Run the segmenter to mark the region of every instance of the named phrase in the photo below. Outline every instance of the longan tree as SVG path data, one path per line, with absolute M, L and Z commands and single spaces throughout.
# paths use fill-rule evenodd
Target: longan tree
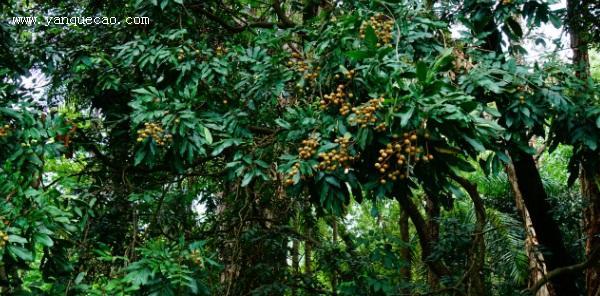
M 568 63 L 550 59 L 529 65 L 520 59 L 526 52 L 519 44 L 526 36 L 523 23 L 533 28 L 549 22 L 560 27 L 560 16 L 544 1 L 192 1 L 182 0 L 128 1 L 13 1 L 1 7 L 3 16 L 38 14 L 50 17 L 73 14 L 116 17 L 147 16 L 151 25 L 71 26 L 0 26 L 0 161 L 0 193 L 1 291 L 11 294 L 92 295 L 400 295 L 408 294 L 471 295 L 535 292 L 542 287 L 554 296 L 582 292 L 580 272 L 597 262 L 592 252 L 577 254 L 567 238 L 580 237 L 576 229 L 566 237 L 543 175 L 546 166 L 539 156 L 563 146 L 574 148 L 569 167 L 573 182 L 580 167 L 592 169 L 597 159 L 597 82 L 581 78 Z M 530 219 L 543 261 L 542 280 L 531 270 L 529 283 L 512 284 L 505 266 L 493 266 L 501 259 L 518 265 L 518 254 L 508 259 L 498 253 L 508 248 L 498 241 L 523 244 L 523 227 L 506 230 L 499 216 L 518 217 L 517 207 Z M 497 198 L 486 185 L 497 179 L 523 201 L 523 206 Z M 34 95 L 19 82 L 34 69 L 46 83 L 41 94 Z M 460 38 L 451 32 L 455 23 L 466 28 Z M 366 223 L 363 214 L 369 206 L 373 222 Z M 566 191 L 573 183 L 557 185 Z

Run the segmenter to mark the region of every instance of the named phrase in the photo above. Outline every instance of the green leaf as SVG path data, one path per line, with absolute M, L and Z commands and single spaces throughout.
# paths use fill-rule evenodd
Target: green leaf
M 213 139 L 212 135 L 210 131 L 207 127 L 203 127 L 203 134 L 206 141 L 209 145 L 213 143 Z
M 7 249 L 9 253 L 11 255 L 26 261 L 33 261 L 33 256 L 32 252 L 22 247 L 13 245 L 8 245 Z
M 372 27 L 370 26 L 369 25 L 366 29 L 365 34 L 365 44 L 366 44 L 368 48 L 373 50 L 377 48 L 376 47 L 378 40 L 376 33 Z
M 593 151 L 594 151 L 597 149 L 597 145 L 596 138 L 593 138 L 589 136 L 587 136 L 583 138 L 583 140 L 585 144 L 589 148 Z
M 190 289 L 193 295 L 198 293 L 198 287 L 196 281 L 194 279 L 190 278 L 186 284 Z
M 523 32 L 521 27 L 520 24 L 511 17 L 506 20 L 506 22 L 509 27 L 513 33 L 513 34 L 519 38 L 520 38 L 523 36 Z
M 231 140 L 229 139 L 224 141 L 216 147 L 215 148 L 211 154 L 211 156 L 216 156 L 222 153 L 223 150 L 233 145 L 235 143 Z
M 53 245 L 54 244 L 52 239 L 46 234 L 42 233 L 38 233 L 34 235 L 34 239 L 36 242 L 41 244 L 47 247 L 52 247 Z
M 242 187 L 246 187 L 252 180 L 254 177 L 254 172 L 250 172 L 246 174 L 245 174 L 241 184 Z
M 372 52 L 368 51 L 354 50 L 356 51 L 350 51 L 345 53 L 346 56 L 352 59 L 357 60 L 361 60 L 373 56 Z
M 465 135 L 463 135 L 463 138 L 472 146 L 478 151 L 480 152 L 485 151 L 485 148 L 481 142 L 475 139 L 473 139 Z
M 27 243 L 27 239 L 24 238 L 18 235 L 12 234 L 8 236 L 8 241 L 11 243 L 16 243 L 23 244 Z
M 327 176 L 325 179 L 326 182 L 338 188 L 341 188 L 341 186 L 338 180 L 332 176 Z
M 596 124 L 599 129 L 600 127 L 600 116 L 599 116 L 596 121 Z
M 449 183 L 444 186 L 451 191 L 453 195 L 460 199 L 464 197 L 464 194 L 462 190 L 454 185 L 455 184 Z
M 370 211 L 371 217 L 376 218 L 379 216 L 379 210 L 375 203 L 373 203 L 373 204 Z
M 412 116 L 416 107 L 412 106 L 409 109 L 404 112 L 400 113 L 394 113 L 394 116 L 398 117 L 402 120 L 401 121 L 400 123 L 401 127 L 405 127 Z
M 562 22 L 559 16 L 558 17 L 555 13 L 551 12 L 548 16 L 550 21 L 555 28 L 560 28 L 562 24 Z
M 424 83 L 426 82 L 428 70 L 428 67 L 426 63 L 422 61 L 419 61 L 416 66 L 416 75 L 419 82 Z
M 254 162 L 259 166 L 263 168 L 268 169 L 270 167 L 269 164 L 262 160 L 255 160 Z
M 279 118 L 275 120 L 275 123 L 284 129 L 291 129 L 291 124 L 284 120 L 284 119 Z
M 75 279 L 74 282 L 76 285 L 80 284 L 84 278 L 86 273 L 84 272 L 80 272 Z
M 146 155 L 146 150 L 144 149 L 138 149 L 135 156 L 134 165 L 135 166 L 139 165 L 144 159 Z
M 448 48 L 443 51 L 441 55 L 437 58 L 432 68 L 434 74 L 435 73 L 443 72 L 447 71 L 451 69 L 453 65 L 452 62 L 454 58 L 452 54 L 453 53 L 453 49 L 452 48 Z

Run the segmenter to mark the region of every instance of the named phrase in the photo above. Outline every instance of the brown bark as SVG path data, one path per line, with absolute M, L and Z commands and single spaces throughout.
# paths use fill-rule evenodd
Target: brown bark
M 400 229 L 400 238 L 404 245 L 401 250 L 400 253 L 401 258 L 405 265 L 400 269 L 400 273 L 403 282 L 408 283 L 411 281 L 411 274 L 412 256 L 410 247 L 409 224 L 409 216 L 405 210 L 401 208 L 400 211 L 399 227 Z M 409 294 L 410 290 L 408 288 L 401 292 L 404 294 Z
M 309 277 L 313 276 L 312 275 L 312 229 L 308 226 L 306 230 L 306 235 L 307 239 L 305 242 L 304 251 L 305 249 L 305 263 L 304 261 L 305 267 L 305 274 Z
M 536 233 L 537 239 L 542 248 L 546 251 L 545 260 L 546 265 L 549 270 L 574 264 L 573 259 L 567 250 L 559 227 L 551 214 L 551 207 L 538 170 L 533 156 L 528 154 L 515 144 L 510 143 L 509 154 L 512 159 L 514 168 L 514 176 L 513 181 L 521 195 L 524 205 L 528 211 L 532 226 Z M 484 32 L 489 33 L 485 39 L 484 49 L 495 52 L 502 55 L 502 36 L 495 21 L 486 19 L 484 23 L 474 27 L 476 34 Z M 572 295 L 578 291 L 574 274 L 566 274 L 555 278 L 550 282 L 558 295 Z M 495 100 L 501 112 L 506 108 L 500 100 Z M 485 9 L 477 12 L 489 15 L 494 15 L 491 10 Z M 499 122 L 506 127 L 506 122 Z M 527 136 L 524 131 L 523 136 Z M 491 97 L 487 99 L 494 100 Z
M 319 7 L 321 1 L 319 0 L 304 0 L 303 16 L 303 20 L 305 23 L 316 17 L 318 13 Z
M 582 11 L 588 9 L 587 5 L 582 3 L 582 1 L 567 0 L 567 14 L 570 37 L 570 43 L 573 53 L 573 63 L 577 66 L 576 75 L 582 79 L 587 79 L 590 75 L 590 68 L 588 48 L 588 43 L 582 35 L 584 28 L 582 28 L 583 20 L 578 19 L 584 12 Z
M 586 200 L 587 205 L 584 211 L 584 230 L 587 237 L 585 247 L 586 256 L 591 256 L 592 251 L 600 247 L 600 175 L 588 173 L 586 170 L 582 169 L 581 178 L 580 177 L 582 197 Z M 588 296 L 593 296 L 600 291 L 600 262 L 596 262 L 586 269 L 585 278 L 586 276 L 586 288 Z
M 298 240 L 294 239 L 292 243 L 291 258 L 292 256 L 292 273 L 294 277 L 298 276 L 299 274 L 299 244 Z M 297 289 L 293 287 L 291 292 L 292 296 L 296 296 L 297 294 Z
M 429 244 L 434 245 L 439 239 L 439 229 L 440 207 L 439 203 L 435 197 L 430 195 L 426 195 L 426 203 L 427 225 L 427 230 L 429 238 Z M 439 278 L 431 268 L 428 272 L 428 282 L 431 288 L 439 288 Z
M 487 222 L 485 206 L 483 201 L 477 190 L 477 186 L 465 179 L 454 175 L 453 179 L 465 189 L 470 197 L 473 203 L 476 216 L 476 222 L 473 235 L 472 246 L 469 252 L 468 269 L 465 273 L 467 288 L 467 295 L 474 296 L 485 295 L 485 286 L 484 273 L 485 255 L 486 249 L 484 235 L 485 226 Z
M 419 243 L 421 247 L 421 259 L 428 267 L 432 272 L 432 274 L 438 279 L 449 274 L 449 270 L 442 262 L 433 260 L 429 258 L 432 253 L 432 242 L 434 242 L 428 230 L 428 225 L 416 206 L 408 196 L 399 196 L 397 199 L 402 209 L 406 211 L 412 222 L 415 227 L 416 232 L 419 239 Z
M 506 169 L 511 187 L 514 195 L 517 208 L 522 217 L 526 234 L 525 245 L 526 250 L 529 261 L 529 278 L 528 287 L 532 287 L 537 282 L 541 280 L 547 272 L 543 254 L 539 250 L 539 244 L 536 235 L 535 230 L 517 183 L 515 170 L 511 163 L 506 168 Z M 549 283 L 546 283 L 535 292 L 535 296 L 552 296 L 556 294 Z
M 517 186 L 528 212 L 538 242 L 545 254 L 545 261 L 547 269 L 550 270 L 574 264 L 572 257 L 565 246 L 563 237 L 560 229 L 558 225 L 551 215 L 551 208 L 538 170 L 532 156 L 519 150 L 511 153 L 516 179 Z M 575 274 L 566 274 L 555 278 L 551 282 L 551 283 L 557 295 L 572 295 L 578 291 Z
M 600 246 L 600 171 L 595 166 L 584 163 L 581 168 L 580 175 L 581 192 L 586 205 L 583 215 L 583 225 L 584 231 L 587 237 L 586 241 L 585 250 L 586 256 L 590 256 L 592 251 Z M 585 34 L 585 29 L 581 27 L 582 22 L 579 18 L 588 7 L 580 1 L 567 0 L 567 15 L 570 34 L 570 41 L 573 52 L 573 63 L 576 67 L 576 76 L 585 81 L 590 75 L 590 66 L 588 48 L 588 43 L 582 35 Z M 600 292 L 600 264 L 592 264 L 585 270 L 586 288 L 587 296 L 593 296 Z M 599 154 L 592 152 L 591 159 L 597 159 Z M 593 168 L 585 169 L 586 165 Z
M 333 218 L 332 225 L 332 242 L 335 247 L 337 245 L 338 235 L 338 225 L 337 220 L 334 216 Z M 338 285 L 337 278 L 337 269 L 335 265 L 333 271 L 331 281 L 332 290 L 332 294 L 333 296 L 337 295 L 337 283 Z
M 529 290 L 531 292 L 535 292 L 546 283 L 552 279 L 563 274 L 570 274 L 579 272 L 585 270 L 594 265 L 599 263 L 597 262 L 600 258 L 600 248 L 595 248 L 590 254 L 586 260 L 580 263 L 555 269 L 549 272 L 545 275 L 543 279 L 535 283 Z M 599 296 L 600 294 L 600 290 L 597 290 L 589 294 Z

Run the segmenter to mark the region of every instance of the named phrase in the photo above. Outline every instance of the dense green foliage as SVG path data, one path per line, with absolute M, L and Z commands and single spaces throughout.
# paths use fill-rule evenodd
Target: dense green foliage
M 520 45 L 531 37 L 529 31 L 549 22 L 559 29 L 568 20 L 563 10 L 553 11 L 546 1 L 512 0 L 498 1 L 211 1 L 166 0 L 140 1 L 8 1 L 0 5 L 0 295 L 523 295 L 540 279 L 530 265 L 535 256 L 547 256 L 549 270 L 571 263 L 591 261 L 582 224 L 588 202 L 577 187 L 581 170 L 599 173 L 600 115 L 598 68 L 591 66 L 592 77 L 580 76 L 578 67 L 554 54 L 529 65 L 522 60 L 527 51 Z M 46 17 L 74 16 L 149 17 L 148 25 L 46 25 L 39 22 Z M 540 179 L 548 209 L 534 210 L 523 182 L 523 161 L 530 159 Z M 572 295 L 587 294 L 583 269 L 574 271 L 567 289 L 559 276 L 549 279 L 557 292 L 575 288 Z M 545 237 L 537 218 L 545 215 L 558 226 L 558 245 Z M 38 24 L 29 26 L 10 23 L 14 16 L 38 16 Z M 540 245 L 529 248 L 531 226 L 539 233 Z M 591 44 L 597 31 L 594 24 L 586 24 Z M 31 86 L 22 82 L 29 76 L 44 82 Z M 555 259 L 562 247 L 572 258 Z M 523 208 L 532 213 L 533 227 L 528 224 Z M 519 181 L 510 177 L 514 162 Z M 458 38 L 452 31 L 459 27 L 464 30 Z M 599 14 L 591 7 L 588 18 Z

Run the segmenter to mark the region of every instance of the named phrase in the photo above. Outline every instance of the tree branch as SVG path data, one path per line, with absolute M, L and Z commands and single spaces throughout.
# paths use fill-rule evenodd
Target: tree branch
M 544 285 L 548 282 L 557 277 L 567 274 L 575 273 L 596 265 L 600 263 L 599 261 L 600 257 L 600 247 L 596 247 L 592 252 L 588 258 L 583 262 L 572 265 L 557 268 L 543 275 L 543 278 L 538 281 L 528 289 L 530 293 L 534 294 Z
M 232 25 L 227 22 L 211 12 L 205 9 L 202 4 L 194 4 L 187 7 L 194 9 L 206 17 L 210 20 L 217 23 L 232 33 L 240 33 L 248 29 L 255 28 L 262 28 L 271 29 L 276 26 L 280 28 L 290 28 L 296 26 L 292 23 L 288 23 L 289 19 L 283 13 L 283 11 L 280 11 L 285 18 L 280 22 L 276 23 L 272 22 L 264 22 L 260 21 L 247 23 L 243 25 Z M 279 17 L 281 17 L 277 11 L 277 9 L 275 9 Z M 278 9 L 281 10 L 280 6 Z
M 283 10 L 281 6 L 281 4 L 279 0 L 273 0 L 273 2 L 272 6 L 274 10 L 280 21 L 284 24 L 288 26 L 295 26 L 295 25 L 287 16 Z
M 462 177 L 455 175 L 451 175 L 450 178 L 452 179 L 465 189 L 473 202 L 476 216 L 476 221 L 472 243 L 472 246 L 469 252 L 469 265 L 468 269 L 464 274 L 462 279 L 456 285 L 460 285 L 463 281 L 467 280 L 467 289 L 468 295 L 480 295 L 485 292 L 483 274 L 485 251 L 484 229 L 486 224 L 486 215 L 485 206 L 482 199 L 477 190 L 477 185 Z
M 427 228 L 425 220 L 419 211 L 416 205 L 412 202 L 408 196 L 398 196 L 396 198 L 400 205 L 407 213 L 411 219 L 416 230 L 422 250 L 422 260 L 429 266 L 436 276 L 440 278 L 449 274 L 449 271 L 443 263 L 431 260 L 428 257 L 432 254 L 431 245 L 431 239 L 430 234 L 426 231 Z

